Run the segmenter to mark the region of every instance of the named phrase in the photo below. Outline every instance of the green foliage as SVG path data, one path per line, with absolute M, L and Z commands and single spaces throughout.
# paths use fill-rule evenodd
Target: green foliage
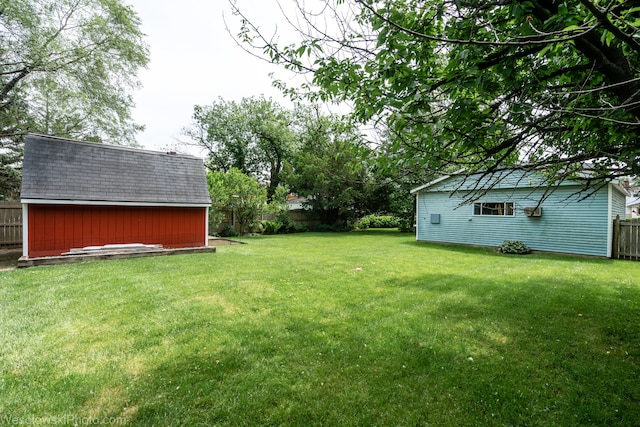
M 216 171 L 206 173 L 212 203 L 210 218 L 213 228 L 221 222 L 227 212 L 231 212 L 237 220 L 240 234 L 244 234 L 255 221 L 265 207 L 267 200 L 266 189 L 259 184 L 257 180 L 246 175 L 237 169 L 231 168 L 227 173 Z
M 297 232 L 301 230 L 300 228 L 296 226 L 296 224 L 293 220 L 288 217 L 283 217 L 278 219 L 280 226 L 279 228 L 280 234 Z
M 527 254 L 531 252 L 531 248 L 521 241 L 513 240 L 507 240 L 502 243 L 498 248 L 499 252 L 507 254 Z
M 227 224 L 222 227 L 218 234 L 221 237 L 236 237 L 240 235 L 240 233 L 236 230 L 235 230 L 233 226 Z
M 398 222 L 398 227 L 400 232 L 415 232 L 414 222 L 413 218 L 400 218 Z
M 270 235 L 277 234 L 279 231 L 282 225 L 279 221 L 271 220 L 262 220 L 259 226 L 261 234 Z
M 246 174 L 268 182 L 269 212 L 277 216 L 280 222 L 285 223 L 284 207 L 285 197 L 290 191 L 299 196 L 307 198 L 307 205 L 327 224 L 343 224 L 366 213 L 387 210 L 391 186 L 379 181 L 375 171 L 378 159 L 351 118 L 323 114 L 318 105 L 309 106 L 297 105 L 293 111 L 286 110 L 274 102 L 261 98 L 245 98 L 240 102 L 220 100 L 208 106 L 195 106 L 192 125 L 182 131 L 197 145 L 208 150 L 208 169 L 224 172 L 234 167 Z
M 140 22 L 132 8 L 116 0 L 38 1 L 15 0 L 8 5 L 4 1 L 0 15 L 3 58 L 0 62 L 3 77 L 0 81 L 0 99 L 3 109 L 15 107 L 21 99 L 25 104 L 22 113 L 32 116 L 34 129 L 19 129 L 23 133 L 29 130 L 53 133 L 64 136 L 79 136 L 117 142 L 133 142 L 134 130 L 129 114 L 132 103 L 128 92 L 137 86 L 136 71 L 148 63 L 148 51 L 139 28 Z M 9 98 L 13 93 L 20 93 L 18 98 Z
M 135 144 L 135 134 L 142 128 L 131 119 L 133 103 L 130 93 L 139 86 L 136 76 L 139 68 L 147 66 L 149 54 L 140 27 L 140 20 L 132 8 L 118 0 L 44 0 L 40 1 L 20 0 L 1 0 L 0 5 L 0 152 L 19 157 L 15 164 L 3 162 L 2 167 L 18 169 L 21 159 L 21 144 L 28 131 L 94 141 L 105 141 L 118 144 Z M 0 194 L 11 193 L 13 184 L 3 180 Z M 12 172 L 0 172 L 6 178 Z
M 288 218 L 288 214 L 289 210 L 287 202 L 287 198 L 290 192 L 289 187 L 282 185 L 276 187 L 269 203 L 265 208 L 265 212 L 272 215 L 276 217 L 276 219 Z
M 289 194 L 289 188 L 281 185 L 276 188 L 273 196 L 270 202 L 266 207 L 265 212 L 274 216 L 274 220 L 264 220 L 259 224 L 260 230 L 263 234 L 280 234 L 291 233 L 301 231 L 296 225 L 294 221 L 290 219 L 287 202 L 287 198 Z
M 191 126 L 184 128 L 183 133 L 191 139 L 192 143 L 207 150 L 207 165 L 209 169 L 225 172 L 235 168 L 260 180 L 269 180 L 268 192 L 269 198 L 273 197 L 275 190 L 281 182 L 280 175 L 285 162 L 290 159 L 294 149 L 294 135 L 290 127 L 291 113 L 272 100 L 262 97 L 256 98 L 244 98 L 239 102 L 220 99 L 207 106 L 195 105 Z
M 640 10 L 636 1 L 507 1 L 462 2 L 447 0 L 408 1 L 404 0 L 346 2 L 333 0 L 320 10 L 299 2 L 301 18 L 289 21 L 306 23 L 298 28 L 299 41 L 285 47 L 277 44 L 271 34 L 264 34 L 235 7 L 242 20 L 243 42 L 293 71 L 312 74 L 313 86 L 303 85 L 298 92 L 280 81 L 279 86 L 294 95 L 323 100 L 347 101 L 354 109 L 354 115 L 363 123 L 375 123 L 387 127 L 393 136 L 389 150 L 407 163 L 420 162 L 426 170 L 442 173 L 463 168 L 469 173 L 479 170 L 492 171 L 512 165 L 542 172 L 551 184 L 578 176 L 583 165 L 588 162 L 592 180 L 640 175 L 640 149 L 637 143 L 640 114 Z M 336 20 L 335 33 L 327 34 L 323 22 Z
M 298 227 L 294 221 L 287 217 L 280 217 L 274 220 L 265 220 L 260 222 L 259 226 L 261 233 L 266 235 L 281 234 L 293 233 L 297 232 L 304 231 L 304 228 Z
M 321 115 L 317 110 L 309 109 L 302 112 L 299 120 L 301 147 L 294 157 L 289 168 L 285 170 L 285 180 L 295 194 L 307 198 L 306 204 L 319 215 L 322 223 L 329 225 L 342 225 L 371 211 L 372 205 L 376 201 L 373 195 L 377 187 L 373 174 L 374 153 L 368 148 L 365 140 L 353 122 L 344 117 Z
M 400 221 L 398 217 L 387 215 L 369 215 L 364 217 L 355 223 L 355 227 L 359 229 L 376 228 L 396 228 L 400 226 Z
M 22 155 L 22 150 L 19 143 L 14 143 L 12 140 L 4 144 L 5 153 L 0 151 L 0 200 L 16 200 L 19 195 L 21 183 L 21 175 L 18 168 Z

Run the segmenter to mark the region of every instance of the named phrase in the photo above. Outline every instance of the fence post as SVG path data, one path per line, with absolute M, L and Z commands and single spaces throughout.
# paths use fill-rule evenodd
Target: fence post
M 612 254 L 612 258 L 615 259 L 619 259 L 619 251 L 620 229 L 620 216 L 616 214 L 616 217 L 614 221 L 613 230 Z

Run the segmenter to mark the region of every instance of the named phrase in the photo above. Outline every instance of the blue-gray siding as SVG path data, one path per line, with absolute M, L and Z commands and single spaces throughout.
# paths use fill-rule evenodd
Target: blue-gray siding
M 513 202 L 515 206 L 515 216 L 474 216 L 473 204 L 460 205 L 465 193 L 452 178 L 417 192 L 417 240 L 491 246 L 499 246 L 504 240 L 520 240 L 536 250 L 603 256 L 610 256 L 612 219 L 618 214 L 624 217 L 624 194 L 612 185 L 606 186 L 585 200 L 579 200 L 585 194 L 575 195 L 580 186 L 564 185 L 558 188 L 541 204 L 542 217 L 527 217 L 524 213 L 524 207 L 536 207 L 542 191 L 531 187 L 510 188 L 506 182 L 491 190 L 478 201 L 488 202 Z M 431 223 L 431 214 L 440 214 L 440 222 L 436 225 Z M 524 185 L 526 181 L 519 177 L 519 184 Z M 450 192 L 457 187 L 457 192 Z
M 621 219 L 625 219 L 626 211 L 626 195 L 618 191 L 613 191 L 612 193 L 611 216 L 611 220 L 615 219 L 616 215 L 619 215 Z

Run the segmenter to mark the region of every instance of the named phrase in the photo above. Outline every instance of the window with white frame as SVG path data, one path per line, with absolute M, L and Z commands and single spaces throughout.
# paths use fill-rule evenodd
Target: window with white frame
M 514 216 L 514 202 L 474 202 L 474 215 L 483 216 Z

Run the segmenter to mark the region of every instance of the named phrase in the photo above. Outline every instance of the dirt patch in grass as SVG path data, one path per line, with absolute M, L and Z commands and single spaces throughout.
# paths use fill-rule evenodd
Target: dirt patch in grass
M 233 240 L 223 238 L 215 237 L 210 236 L 208 239 L 208 246 L 224 246 L 229 245 L 244 244 L 244 242 L 241 242 Z
M 22 254 L 22 248 L 0 248 L 0 270 L 4 270 L 16 268 L 18 260 Z

